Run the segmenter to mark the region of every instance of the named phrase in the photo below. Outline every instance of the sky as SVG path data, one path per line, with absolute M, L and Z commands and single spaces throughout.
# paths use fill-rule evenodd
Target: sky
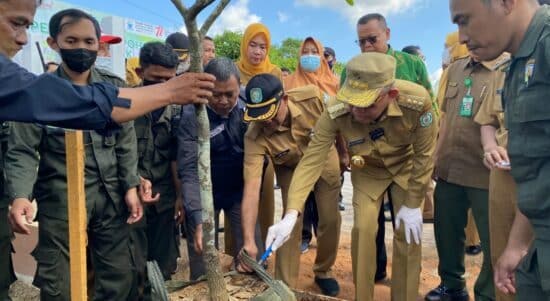
M 357 39 L 355 27 L 358 18 L 364 14 L 378 12 L 386 17 L 391 33 L 390 43 L 393 48 L 398 50 L 407 45 L 419 45 L 425 54 L 428 71 L 435 79 L 440 72 L 441 60 L 445 36 L 457 28 L 450 21 L 448 4 L 447 0 L 356 0 L 353 7 L 347 5 L 344 0 L 231 0 L 229 5 L 213 26 L 208 34 L 214 36 L 225 29 L 243 31 L 249 23 L 262 22 L 270 29 L 272 36 L 272 43 L 277 44 L 289 37 L 301 39 L 312 36 L 320 40 L 324 46 L 333 47 L 339 61 L 347 61 L 361 51 L 354 41 Z M 183 21 L 170 0 L 62 0 L 66 2 L 106 12 L 119 16 L 132 18 L 157 25 L 175 28 L 183 28 Z M 205 10 L 199 17 L 199 25 L 207 16 L 210 10 Z M 185 0 L 185 4 L 190 5 L 193 1 Z M 216 0 L 213 6 L 220 0 Z

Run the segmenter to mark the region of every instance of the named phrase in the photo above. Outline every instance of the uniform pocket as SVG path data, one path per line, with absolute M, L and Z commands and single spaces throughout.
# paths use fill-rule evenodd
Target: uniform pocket
M 51 296 L 59 296 L 61 292 L 60 288 L 61 274 L 65 272 L 59 269 L 61 265 L 59 261 L 61 252 L 59 249 L 48 249 L 36 247 L 31 254 L 37 262 L 37 269 L 33 284 Z
M 456 84 L 450 83 L 447 86 L 445 93 L 445 98 L 454 98 L 457 96 L 458 92 L 458 88 Z
M 113 135 L 109 135 L 111 136 L 107 136 L 103 137 L 103 146 L 107 148 L 109 148 L 115 146 L 116 142 L 116 137 Z

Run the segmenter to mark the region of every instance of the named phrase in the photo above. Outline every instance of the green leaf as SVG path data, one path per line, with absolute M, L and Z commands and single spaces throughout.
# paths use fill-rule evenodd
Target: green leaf
M 355 5 L 354 4 L 354 0 L 346 0 L 347 3 L 351 6 Z

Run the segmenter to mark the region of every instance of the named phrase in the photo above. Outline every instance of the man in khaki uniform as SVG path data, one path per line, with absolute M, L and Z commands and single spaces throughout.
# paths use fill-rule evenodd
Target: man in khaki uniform
M 480 131 L 484 154 L 483 163 L 490 169 L 489 188 L 489 224 L 491 256 L 491 263 L 495 265 L 506 247 L 514 219 L 517 208 L 517 194 L 516 185 L 514 180 L 510 173 L 509 160 L 507 149 L 508 132 L 504 123 L 504 111 L 502 105 L 502 100 L 500 96 L 504 82 L 505 73 L 501 67 L 494 72 L 495 79 L 494 80 L 497 97 L 492 97 L 487 99 L 482 103 L 479 111 L 475 118 L 475 122 L 481 125 Z M 511 301 L 517 299 L 513 296 L 507 295 L 496 289 L 496 301 Z M 503 61 L 498 65 L 503 65 L 509 61 L 508 56 L 504 56 Z
M 482 62 L 469 55 L 452 63 L 447 70 L 447 82 L 444 99 L 441 108 L 445 115 L 441 120 L 441 128 L 435 158 L 435 174 L 437 178 L 435 193 L 435 208 L 434 229 L 439 259 L 438 272 L 441 278 L 441 284 L 426 295 L 426 300 L 431 301 L 443 300 L 466 301 L 469 297 L 464 276 L 465 270 L 464 260 L 465 232 L 468 216 L 468 210 L 471 208 L 479 234 L 483 255 L 483 263 L 474 288 L 475 300 L 495 300 L 490 257 L 490 245 L 488 225 L 488 198 L 489 172 L 482 162 L 484 152 L 481 145 L 480 126 L 473 121 L 482 104 L 487 100 L 496 96 L 496 86 L 494 72 L 495 62 Z
M 376 247 L 377 219 L 385 191 L 390 189 L 396 211 L 396 230 L 393 243 L 392 300 L 417 300 L 421 259 L 422 203 L 433 165 L 431 158 L 434 150 L 437 127 L 429 93 L 424 87 L 411 82 L 395 79 L 396 59 L 388 55 L 371 52 L 356 56 L 347 65 L 347 81 L 336 97 L 330 100 L 326 111 L 321 115 L 308 148 L 296 169 L 290 189 L 287 210 L 284 219 L 270 228 L 266 245 L 273 243 L 273 247 L 278 247 L 287 239 L 294 224 L 293 217 L 299 213 L 309 192 L 321 174 L 326 157 L 337 134 L 343 135 L 352 157 L 352 171 L 354 219 L 352 234 L 352 258 L 356 300 L 373 300 L 376 265 Z
M 247 85 L 245 92 L 247 109 L 243 120 L 251 122 L 245 137 L 244 177 L 245 183 L 242 205 L 242 218 L 244 241 L 244 249 L 254 258 L 258 252 L 254 238 L 254 231 L 256 222 L 264 156 L 268 155 L 274 164 L 275 173 L 282 192 L 283 205 L 286 209 L 289 188 L 294 170 L 306 150 L 313 133 L 313 127 L 324 110 L 324 104 L 319 90 L 314 86 L 310 85 L 290 90 L 285 94 L 280 80 L 271 74 L 261 74 L 252 78 Z M 336 296 L 339 291 L 338 283 L 330 274 L 337 255 L 341 221 L 338 206 L 338 199 L 340 188 L 340 171 L 338 155 L 335 148 L 333 139 L 330 149 L 323 158 L 322 175 L 308 191 L 314 190 L 319 214 L 318 239 L 318 251 L 314 267 L 315 281 L 325 295 Z M 291 242 L 278 251 L 275 272 L 277 277 L 292 287 L 296 287 L 299 273 L 299 268 L 302 218 L 292 233 Z
M 92 264 L 87 269 L 94 274 L 94 284 L 90 300 L 108 300 L 119 301 L 135 299 L 135 293 L 132 289 L 134 274 L 128 239 L 129 235 L 129 226 L 142 218 L 142 205 L 137 192 L 139 181 L 137 166 L 137 143 L 133 123 L 125 123 L 118 132 L 87 131 L 83 133 L 86 205 L 88 248 Z M 67 175 L 65 129 L 55 127 L 32 124 L 14 123 L 10 129 L 7 151 L 5 155 L 4 168 L 7 192 L 12 205 L 9 215 L 13 219 L 17 212 L 13 209 L 19 206 L 30 206 L 30 199 L 36 198 L 38 207 L 39 237 L 37 245 L 32 254 L 38 263 L 33 284 L 40 289 L 40 301 L 63 301 L 71 299 L 70 286 L 68 210 L 67 205 L 71 200 L 67 194 Z M 48 43 L 50 47 L 61 55 L 62 63 L 53 75 L 78 85 L 89 83 L 109 82 L 117 86 L 125 87 L 124 81 L 112 74 L 94 66 L 100 34 L 98 20 L 81 10 L 67 9 L 56 13 L 50 20 Z

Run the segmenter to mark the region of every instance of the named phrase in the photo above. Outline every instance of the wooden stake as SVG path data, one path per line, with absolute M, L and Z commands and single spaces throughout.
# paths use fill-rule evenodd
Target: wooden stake
M 83 135 L 82 131 L 67 131 L 65 135 L 68 192 L 69 245 L 70 263 L 70 276 L 71 300 L 76 301 L 87 301 L 87 280 L 86 257 L 86 242 L 87 238 L 86 227 L 86 205 L 84 185 L 84 156 Z

